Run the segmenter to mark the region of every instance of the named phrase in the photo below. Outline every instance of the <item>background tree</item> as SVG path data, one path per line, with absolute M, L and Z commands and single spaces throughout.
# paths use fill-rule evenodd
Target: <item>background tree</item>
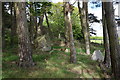
M 97 16 L 93 15 L 95 14 L 90 13 L 88 14 L 88 18 L 89 26 L 90 36 L 95 35 L 96 35 L 96 30 L 95 30 L 90 26 L 94 23 L 100 23 L 100 20 L 97 19 Z
M 17 42 L 16 27 L 16 21 L 15 23 L 16 20 L 15 15 L 15 11 L 13 3 L 7 2 L 1 2 L 3 3 L 2 6 L 2 14 L 3 12 L 2 19 L 2 24 L 3 22 L 2 27 L 2 37 L 3 43 L 2 41 L 3 46 L 2 44 L 3 48 L 3 50 L 4 50 L 10 47 L 14 48 L 18 47 L 15 45 L 19 42 Z M 11 45 L 13 46 L 10 46 Z
M 5 3 L 2 3 L 2 15 L 3 13 L 2 20 L 2 53 L 4 51 L 5 47 L 5 29 L 4 25 L 5 23 L 4 22 L 5 18 L 4 20 L 5 16 L 4 17 L 5 10 L 5 6 L 4 8 Z
M 14 2 L 10 2 L 10 6 L 11 16 L 11 23 L 12 21 L 11 28 L 11 45 L 15 46 L 15 43 L 17 43 L 16 40 L 17 37 L 16 32 L 16 26 L 17 28 L 16 21 L 16 14 L 14 4 Z
M 70 8 L 68 6 L 67 8 L 67 3 L 64 3 L 64 9 L 63 7 L 64 11 L 64 15 L 65 25 L 65 37 L 66 47 L 69 47 L 70 43 L 68 42 L 70 42 L 69 33 L 69 27 L 67 23 L 67 14 L 65 13 L 69 13 L 66 11 Z M 64 1 L 65 0 L 63 0 L 63 1 Z
M 83 2 L 83 6 L 81 10 L 80 5 L 80 4 L 79 0 L 78 1 L 78 6 L 79 12 L 81 23 L 83 35 L 84 36 L 85 46 L 86 54 L 88 54 L 89 56 L 90 52 L 90 39 L 89 36 L 90 38 L 89 33 L 88 18 L 88 5 L 87 7 L 88 3 L 87 2 Z
M 63 3 L 59 3 L 61 2 L 55 4 L 55 3 L 52 4 L 52 8 L 50 10 L 52 14 L 47 17 L 49 17 L 49 21 L 51 26 L 51 30 L 54 36 L 54 38 L 64 38 L 64 29 L 65 31 L 64 25 L 64 21 L 63 8 Z
M 82 41 L 83 39 L 82 29 L 80 21 L 80 18 L 77 16 L 79 15 L 78 8 L 77 7 L 73 7 L 74 10 L 73 11 L 71 15 L 72 23 L 73 31 L 73 35 L 75 40 Z
M 30 38 L 31 44 L 34 45 L 35 35 L 37 35 L 36 33 L 37 31 L 36 32 L 37 23 L 36 19 L 37 21 L 37 19 L 35 15 L 35 9 L 36 11 L 35 7 L 35 3 L 32 3 L 32 2 L 28 4 L 29 6 L 30 11 L 29 9 L 30 13 L 29 11 L 30 21 L 30 28 L 29 26 Z
M 47 31 L 50 39 L 53 39 L 52 30 L 51 32 L 51 27 L 50 23 L 49 18 L 48 16 L 52 14 L 50 10 L 52 6 L 52 3 L 50 2 L 45 2 L 41 3 L 42 5 L 40 10 L 43 15 L 45 16 L 45 21 L 47 22 L 44 22 L 48 25 L 46 25 L 47 27 Z
M 68 33 L 69 31 L 68 35 L 69 33 L 69 39 L 67 40 L 69 40 L 70 54 L 70 62 L 72 63 L 76 63 L 76 51 L 74 46 L 74 42 L 72 28 L 71 17 L 71 13 L 73 9 L 69 2 L 65 2 L 64 5 L 65 9 L 64 7 L 65 18 L 65 22 L 67 27 L 68 27 Z

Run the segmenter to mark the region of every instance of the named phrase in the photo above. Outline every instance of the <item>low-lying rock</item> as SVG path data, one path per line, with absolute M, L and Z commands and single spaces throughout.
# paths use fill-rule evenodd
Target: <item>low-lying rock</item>
M 96 61 L 103 62 L 104 60 L 104 58 L 100 50 L 96 50 L 92 53 L 94 54 L 92 55 L 91 59 Z
M 51 43 L 48 35 L 42 35 L 40 36 L 36 39 L 37 49 L 39 49 L 43 51 L 50 51 L 51 49 Z

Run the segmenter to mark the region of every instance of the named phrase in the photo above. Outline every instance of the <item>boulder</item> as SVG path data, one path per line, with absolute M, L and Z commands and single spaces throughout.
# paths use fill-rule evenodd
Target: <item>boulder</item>
M 92 53 L 94 54 L 92 55 L 91 59 L 96 61 L 103 62 L 104 60 L 104 58 L 100 50 L 96 50 Z
M 51 49 L 51 43 L 48 35 L 42 35 L 40 36 L 36 39 L 37 49 L 39 49 L 43 51 L 50 51 Z

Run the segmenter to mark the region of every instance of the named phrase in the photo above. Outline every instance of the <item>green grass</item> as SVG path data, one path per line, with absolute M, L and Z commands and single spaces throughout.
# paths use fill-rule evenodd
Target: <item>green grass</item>
M 99 39 L 100 40 L 104 38 L 102 37 L 94 36 L 90 36 L 90 39 Z
M 100 44 L 103 44 L 103 40 L 89 40 L 92 42 Z
M 72 64 L 69 62 L 70 54 L 69 52 L 66 53 L 62 51 L 56 50 L 52 51 L 52 52 L 50 55 L 49 52 L 43 53 L 34 53 L 33 55 L 33 59 L 37 65 L 31 68 L 26 68 L 28 69 L 21 68 L 16 65 L 16 61 L 20 60 L 19 59 L 17 54 L 13 54 L 9 52 L 3 53 L 3 69 L 3 73 L 2 77 L 5 78 L 101 78 L 105 77 L 101 70 L 100 69 L 97 62 L 91 60 L 90 56 L 82 53 L 84 53 L 84 49 L 82 48 L 78 48 L 78 47 L 76 48 L 77 54 L 77 62 L 76 64 Z M 63 48 L 64 47 L 55 46 L 52 48 L 57 49 Z M 93 47 L 92 45 L 92 49 L 96 48 L 95 46 Z M 99 49 L 101 48 L 102 50 L 102 47 L 99 47 Z

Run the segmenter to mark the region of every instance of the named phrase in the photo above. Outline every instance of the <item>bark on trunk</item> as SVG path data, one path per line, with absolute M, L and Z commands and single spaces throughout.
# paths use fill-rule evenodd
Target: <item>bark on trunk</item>
M 77 2 L 79 13 L 79 17 L 81 25 L 82 27 L 83 25 L 83 23 L 82 20 L 83 22 L 82 17 L 82 8 L 80 6 L 80 2 L 79 1 L 81 0 L 78 0 L 78 4 Z M 84 34 L 82 29 L 81 32 L 83 34 Z
M 70 46 L 69 44 L 70 50 L 70 62 L 72 63 L 76 63 L 76 51 L 74 45 L 74 41 L 72 29 L 71 16 L 72 8 L 71 10 L 70 3 L 69 2 L 65 2 L 65 6 L 63 6 L 67 8 L 63 10 L 66 10 L 63 12 L 67 12 L 65 13 L 66 21 L 65 19 L 66 22 L 65 23 L 67 24 L 69 32 L 69 40 Z
M 87 12 L 88 8 L 87 4 L 88 6 L 87 2 L 83 2 L 83 15 L 84 13 L 83 18 L 83 30 L 85 42 L 86 53 L 89 55 L 90 53 L 90 44 L 89 33 L 88 20 L 87 22 L 88 18 L 88 10 Z
M 66 13 L 67 9 L 66 4 L 68 3 L 64 3 L 64 13 L 65 25 L 65 39 L 66 47 L 69 47 L 69 40 L 70 42 L 69 35 L 69 30 L 68 26 L 66 22 L 67 22 L 67 16 L 66 15 L 67 11 Z
M 16 27 L 17 29 L 16 20 L 16 14 L 14 6 L 14 3 L 13 2 L 10 3 L 11 5 L 10 4 L 11 8 L 11 19 L 12 23 L 11 30 L 11 45 L 14 45 L 16 41 L 15 42 L 16 34 Z
M 34 18 L 35 23 L 34 21 L 35 25 L 35 34 L 34 39 L 38 38 L 37 37 L 38 31 L 38 27 L 37 18 L 37 14 Z M 37 6 L 35 1 L 35 12 L 37 12 Z
M 83 35 L 84 36 L 85 46 L 86 54 L 90 55 L 88 54 L 90 54 L 90 45 L 89 32 L 88 19 L 88 8 L 87 4 L 89 4 L 87 2 L 83 2 L 83 7 L 81 11 L 79 0 L 78 1 L 78 6 L 79 12 L 81 23 Z
M 115 19 L 114 14 L 113 3 L 111 2 L 105 2 L 104 5 L 105 12 L 105 16 L 107 24 L 109 38 L 110 46 L 110 54 L 111 58 L 112 70 L 116 79 L 117 80 L 120 78 L 120 51 L 119 53 L 120 49 L 119 46 L 119 42 L 117 33 Z
M 2 2 L 2 52 L 4 52 L 6 44 L 5 43 L 5 25 L 4 27 L 5 23 L 5 18 L 4 20 L 5 17 L 4 13 L 5 14 L 4 10 L 5 10 L 4 4 L 6 3 Z
M 34 9 L 33 4 L 30 4 L 30 29 L 29 27 L 30 37 L 30 41 L 33 46 L 34 42 L 35 32 L 36 24 L 36 20 L 34 16 L 32 11 L 31 10 L 32 9 Z
M 37 17 L 36 15 L 34 18 L 35 27 L 35 31 L 34 40 L 37 38 L 38 28 Z
M 30 42 L 29 34 L 28 30 L 27 19 L 25 11 L 26 5 L 25 7 L 25 2 L 17 2 L 19 3 L 15 3 L 16 14 L 17 26 L 17 32 L 18 30 L 17 34 L 18 33 L 19 47 L 19 55 L 20 57 L 19 66 L 24 67 L 30 67 L 34 65 L 34 63 L 32 57 L 32 52 Z
M 2 2 L 0 0 L 0 13 L 1 11 L 0 16 L 0 54 L 1 52 L 2 54 Z M 2 62 L 2 58 L 1 57 L 2 57 L 1 54 L 0 55 L 1 56 L 0 59 Z M 1 74 L 1 73 L 0 72 L 0 74 Z
M 109 44 L 109 40 L 107 27 L 106 22 L 104 8 L 104 2 L 102 2 L 102 19 L 103 23 L 102 21 L 103 27 L 103 34 L 104 46 L 105 52 L 104 63 L 106 66 L 106 67 L 110 68 L 111 64 L 110 53 Z

